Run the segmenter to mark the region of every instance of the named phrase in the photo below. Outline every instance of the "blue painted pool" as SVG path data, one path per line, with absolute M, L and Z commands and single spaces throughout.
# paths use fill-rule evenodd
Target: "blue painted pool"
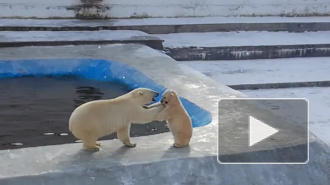
M 75 76 L 81 78 L 122 83 L 133 89 L 143 87 L 152 89 L 162 94 L 167 89 L 159 84 L 158 84 L 136 69 L 125 64 L 113 61 L 94 59 L 35 59 L 31 60 L 0 60 L 0 78 L 11 78 L 27 76 L 51 76 L 55 77 L 60 76 Z M 209 112 L 184 98 L 180 97 L 181 100 L 192 120 L 193 127 L 198 127 L 206 125 L 210 123 L 212 119 L 210 112 Z M 157 102 L 161 97 L 159 96 Z

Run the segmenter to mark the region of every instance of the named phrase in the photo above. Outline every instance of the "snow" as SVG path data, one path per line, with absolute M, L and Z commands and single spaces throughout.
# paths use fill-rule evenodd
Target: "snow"
M 65 26 L 101 26 L 99 25 L 108 26 L 121 26 L 144 25 L 174 25 L 197 24 L 214 24 L 237 23 L 287 23 L 298 22 L 305 23 L 312 22 L 316 23 L 323 22 L 330 22 L 330 17 L 278 17 L 271 16 L 267 17 L 202 17 L 180 18 L 155 18 L 133 19 L 121 19 L 99 20 L 83 20 L 61 19 L 54 20 L 22 19 L 0 19 L 0 26 L 22 26 L 26 25 L 33 26 L 48 26 L 52 27 Z
M 230 61 L 186 61 L 181 63 L 203 73 L 218 82 L 226 85 L 249 84 L 289 82 L 320 81 L 330 80 L 330 75 L 329 71 L 330 67 L 330 57 L 326 57 L 322 58 L 302 58 L 280 59 L 258 60 Z M 309 111 L 310 131 L 324 142 L 330 146 L 330 92 L 330 87 L 313 87 L 309 88 L 299 88 L 277 89 L 255 90 L 243 90 L 241 92 L 250 97 L 257 98 L 307 98 L 309 102 Z
M 195 18 L 197 17 L 194 17 L 190 18 L 158 18 L 138 19 L 134 19 L 132 20 L 128 19 L 124 19 L 117 22 L 116 25 L 174 25 L 195 24 L 212 24 L 235 23 L 270 23 L 305 22 L 330 22 L 330 17 L 203 17 Z
M 120 30 L 112 31 L 103 31 L 98 31 L 94 32 L 88 31 L 58 31 L 54 32 L 50 31 L 24 31 L 18 32 L 6 31 L 2 31 L 0 36 L 1 40 L 0 42 L 10 42 L 14 41 L 18 42 L 27 41 L 63 41 L 86 40 L 120 40 L 129 39 L 132 37 L 139 36 L 141 37 L 149 35 L 145 33 L 140 31 L 129 31 L 125 30 L 119 31 Z
M 195 33 L 184 33 L 162 34 L 154 34 L 154 36 L 158 37 L 165 40 L 164 45 L 166 47 L 174 48 L 181 47 L 188 47 L 192 46 L 201 47 L 239 46 L 249 46 L 272 45 L 285 45 L 308 44 L 330 44 L 330 31 L 308 32 L 299 33 L 281 32 L 254 31 L 243 31 L 241 32 L 217 32 Z
M 330 134 L 329 136 L 330 128 L 330 113 L 329 115 L 330 109 L 330 87 L 316 87 L 312 88 L 294 88 L 286 89 L 264 90 L 246 90 L 240 91 L 250 97 L 261 98 L 307 98 L 309 101 L 309 123 L 310 131 L 330 146 Z
M 301 58 L 279 59 L 242 60 L 230 61 L 220 60 L 222 61 L 190 61 L 180 62 L 210 77 L 220 83 L 227 85 L 253 84 L 270 83 L 295 82 L 300 82 L 321 81 L 330 80 L 330 57 L 321 57 L 319 58 Z
M 142 47 L 138 49 L 133 53 L 133 54 L 137 56 L 137 57 L 141 56 L 150 57 L 163 57 L 171 59 L 173 59 L 169 56 L 164 54 L 164 51 L 160 50 L 155 50 L 154 52 L 150 52 L 150 48 L 146 47 Z

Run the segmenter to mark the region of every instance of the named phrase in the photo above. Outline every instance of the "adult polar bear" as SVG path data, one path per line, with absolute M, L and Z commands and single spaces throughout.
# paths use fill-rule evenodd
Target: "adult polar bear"
M 165 108 L 161 106 L 150 109 L 144 109 L 142 106 L 156 100 L 154 99 L 160 94 L 147 88 L 138 88 L 128 93 L 113 99 L 105 100 L 98 100 L 85 103 L 78 107 L 73 111 L 69 120 L 69 129 L 75 137 L 82 140 L 85 150 L 99 150 L 100 144 L 96 142 L 99 138 L 110 134 L 116 132 L 119 140 L 126 146 L 135 148 L 136 144 L 130 142 L 130 127 L 131 123 L 144 124 L 153 121 L 158 112 L 159 112 Z

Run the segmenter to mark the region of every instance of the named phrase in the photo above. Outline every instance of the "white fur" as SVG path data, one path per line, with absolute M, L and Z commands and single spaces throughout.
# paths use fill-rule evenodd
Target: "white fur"
M 86 103 L 76 108 L 73 112 L 69 120 L 69 128 L 75 137 L 82 140 L 86 149 L 98 150 L 98 148 L 95 144 L 98 138 L 117 132 L 119 140 L 124 143 L 124 145 L 133 147 L 137 144 L 130 143 L 129 131 L 131 123 L 144 124 L 153 121 L 156 114 L 164 108 L 162 107 L 157 107 L 150 109 L 143 109 L 143 105 L 152 101 L 152 98 L 156 96 L 155 92 L 149 89 L 143 88 L 139 88 L 117 98 L 108 100 L 97 100 Z
M 174 90 L 167 90 L 163 93 L 162 101 L 161 99 L 162 103 L 158 102 L 146 107 L 149 108 L 161 107 L 165 106 L 165 109 L 161 111 L 156 115 L 154 119 L 159 121 L 163 121 L 166 120 L 168 124 L 170 130 L 174 138 L 174 142 L 173 146 L 176 147 L 184 147 L 188 145 L 192 136 L 193 129 L 192 126 L 191 118 L 189 116 L 187 112 L 184 108 L 177 94 Z

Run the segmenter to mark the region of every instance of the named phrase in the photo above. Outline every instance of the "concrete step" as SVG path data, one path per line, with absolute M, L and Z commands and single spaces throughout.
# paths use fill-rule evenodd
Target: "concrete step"
M 330 17 L 202 17 L 198 18 L 156 18 L 134 19 L 122 19 L 100 20 L 88 20 L 66 19 L 55 19 L 51 20 L 47 19 L 0 19 L 0 31 L 74 31 L 97 30 L 137 30 L 152 34 L 165 34 L 172 33 L 195 32 L 217 32 L 240 31 L 284 31 L 293 32 L 316 31 L 330 31 Z
M 125 30 L 117 31 L 112 31 L 105 30 L 101 31 L 59 31 L 55 32 L 51 31 L 26 31 L 18 32 L 6 31 L 0 32 L 0 47 L 9 47 L 32 46 L 46 46 L 69 45 L 99 44 L 132 43 L 143 44 L 155 49 L 161 50 L 163 49 L 162 44 L 163 40 L 140 31 L 129 31 Z
M 254 59 L 286 58 L 299 57 L 319 57 L 330 56 L 330 31 L 308 32 L 298 33 L 280 32 L 254 31 L 244 32 L 219 32 L 197 33 L 156 34 L 153 35 L 165 40 L 164 45 L 167 54 L 178 61 L 201 60 L 231 60 Z
M 330 75 L 329 71 L 330 67 L 330 58 L 324 57 L 320 57 L 318 58 L 271 59 L 265 60 L 226 61 L 184 61 L 182 63 L 198 71 L 199 71 L 220 83 L 227 85 L 236 90 L 255 89 L 269 89 L 280 88 L 303 87 L 330 87 Z

